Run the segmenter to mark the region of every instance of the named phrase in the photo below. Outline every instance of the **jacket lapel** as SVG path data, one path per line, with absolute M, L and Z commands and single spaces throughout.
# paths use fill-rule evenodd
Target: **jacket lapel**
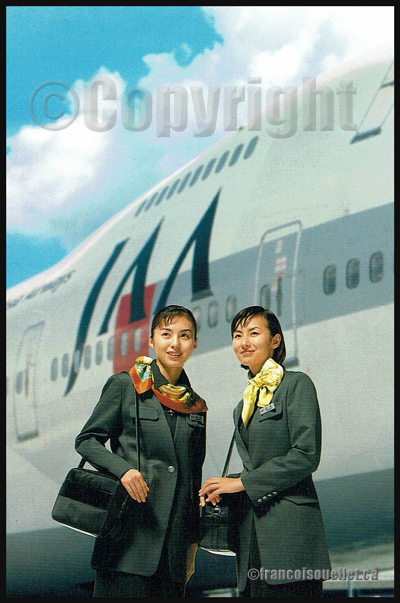
M 243 407 L 243 400 L 241 400 L 234 411 L 234 422 L 236 430 L 236 440 L 237 448 L 245 469 L 249 471 L 254 469 L 249 453 L 244 443 L 240 433 L 239 426 L 241 423 L 241 415 Z M 281 382 L 276 390 L 272 399 L 271 409 L 267 410 L 263 410 L 262 408 L 256 410 L 256 417 L 253 418 L 258 421 L 266 419 L 277 415 L 277 413 L 282 412 L 282 402 L 280 401 L 281 397 L 279 394 L 283 391 L 282 384 L 284 380 L 286 371 L 284 367 L 284 373 Z M 263 414 L 259 414 L 261 410 Z
M 154 441 L 158 441 L 167 454 L 168 458 L 173 459 L 176 463 L 176 457 L 174 441 L 166 418 L 161 404 L 153 393 L 150 399 L 141 399 L 139 403 L 139 415 L 141 418 L 140 424 L 144 441 L 146 441 L 146 433 L 148 438 L 152 438 Z M 156 412 L 158 416 L 158 420 L 151 420 L 151 416 L 149 416 L 149 412 L 154 413 Z

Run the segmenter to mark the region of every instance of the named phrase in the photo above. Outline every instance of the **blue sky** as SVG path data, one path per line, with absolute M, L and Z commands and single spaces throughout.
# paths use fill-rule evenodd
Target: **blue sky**
M 193 56 L 207 48 L 211 48 L 214 42 L 222 39 L 198 7 L 8 7 L 7 15 L 8 25 L 7 95 L 8 99 L 7 135 L 15 134 L 21 126 L 32 123 L 28 108 L 28 98 L 37 85 L 47 80 L 58 79 L 71 85 L 79 78 L 89 81 L 102 65 L 111 72 L 118 71 L 123 79 L 130 85 L 136 84 L 149 70 L 141 58 L 150 53 L 172 53 L 179 64 L 187 64 L 188 60 L 180 47 L 185 43 L 190 45 Z
M 29 110 L 29 98 L 38 85 L 57 80 L 72 88 L 82 102 L 84 88 L 100 75 L 113 79 L 119 96 L 123 97 L 128 87 L 139 86 L 154 92 L 159 86 L 209 86 L 242 85 L 251 77 L 262 77 L 264 85 L 295 85 L 393 38 L 393 7 L 49 7 L 14 7 L 7 9 L 7 288 L 48 268 L 61 259 L 112 215 L 205 149 L 224 133 L 220 125 L 209 137 L 195 137 L 195 123 L 190 119 L 185 132 L 172 132 L 170 137 L 158 137 L 153 127 L 142 133 L 129 131 L 118 122 L 112 130 L 104 133 L 88 131 L 81 113 L 70 127 L 57 131 L 50 131 L 36 124 Z M 56 98 L 48 106 L 54 116 L 61 107 L 69 115 L 72 105 L 67 100 L 63 104 Z M 57 119 L 43 118 L 45 124 L 55 123 Z

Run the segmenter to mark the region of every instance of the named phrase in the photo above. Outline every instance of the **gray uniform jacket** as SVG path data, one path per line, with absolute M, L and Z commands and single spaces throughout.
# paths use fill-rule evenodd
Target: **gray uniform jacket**
M 172 580 L 183 583 L 186 579 L 187 554 L 190 544 L 198 541 L 199 519 L 199 503 L 198 492 L 201 486 L 202 466 L 205 454 L 205 413 L 190 414 L 177 413 L 172 431 L 167 418 L 171 418 L 151 390 L 139 395 L 139 407 L 141 438 L 141 471 L 150 490 L 145 503 L 129 500 L 129 510 L 124 520 L 124 538 L 116 540 L 109 538 L 97 538 L 92 559 L 92 568 L 105 568 L 147 576 L 153 575 L 157 569 L 164 544 L 167 544 Z M 137 394 L 129 373 L 123 372 L 109 378 L 103 389 L 100 399 L 91 416 L 76 439 L 76 451 L 97 468 L 107 470 L 120 479 L 127 470 L 137 467 L 135 420 L 135 398 Z M 162 384 L 167 382 L 153 362 L 154 385 L 156 389 Z M 190 387 L 186 374 L 182 372 L 179 383 Z M 109 439 L 111 451 L 103 445 Z
M 320 460 L 321 442 L 321 424 L 319 407 L 315 388 L 310 378 L 305 373 L 285 371 L 283 379 L 275 392 L 270 406 L 263 408 L 257 407 L 249 425 L 240 427 L 243 401 L 234 409 L 234 417 L 237 448 L 244 467 L 240 476 L 246 492 L 239 513 L 239 547 L 237 554 L 238 587 L 241 592 L 245 588 L 249 566 L 251 536 L 253 521 L 256 534 L 261 567 L 271 570 L 314 570 L 330 569 L 330 562 L 320 507 L 311 474 L 317 469 Z M 267 582 L 275 584 L 305 579 L 289 572 L 289 576 L 279 577 L 275 574 L 266 574 Z

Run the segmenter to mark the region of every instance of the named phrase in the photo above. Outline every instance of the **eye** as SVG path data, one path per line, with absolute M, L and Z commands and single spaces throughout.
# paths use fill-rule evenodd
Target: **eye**
M 234 335 L 234 339 L 236 339 L 242 336 L 240 335 L 242 334 L 237 333 L 235 334 Z

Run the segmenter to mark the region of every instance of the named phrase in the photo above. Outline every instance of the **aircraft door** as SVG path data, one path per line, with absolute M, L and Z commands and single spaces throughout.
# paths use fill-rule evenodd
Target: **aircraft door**
M 255 276 L 254 305 L 260 305 L 273 311 L 280 321 L 285 338 L 286 350 L 286 356 L 285 367 L 298 365 L 296 303 L 297 260 L 302 224 L 297 220 L 278 227 L 267 230 L 263 235 L 260 242 Z
M 38 426 L 36 413 L 35 394 L 35 386 L 36 360 L 40 341 L 44 325 L 44 322 L 40 322 L 26 329 L 23 337 L 20 348 L 18 352 L 17 361 L 16 377 L 14 391 L 14 413 L 17 436 L 19 441 L 34 437 L 38 435 Z

